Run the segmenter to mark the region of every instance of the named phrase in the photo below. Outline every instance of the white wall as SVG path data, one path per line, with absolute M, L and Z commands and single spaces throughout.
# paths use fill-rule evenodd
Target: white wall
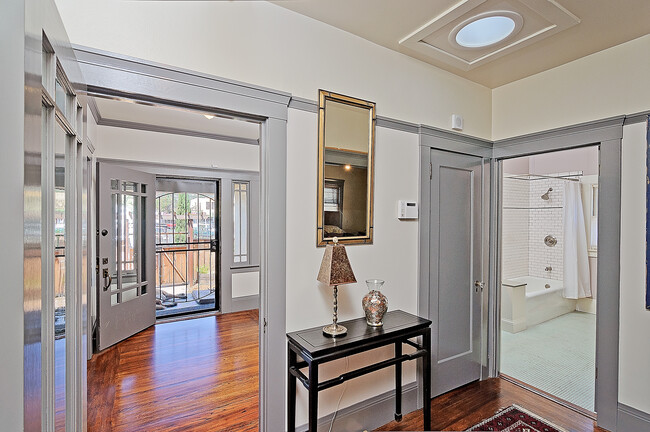
M 252 271 L 254 272 L 233 273 L 231 278 L 232 282 L 232 297 L 235 298 L 255 295 L 259 295 L 259 271 Z
M 418 238 L 417 221 L 399 221 L 396 217 L 397 199 L 418 200 L 418 194 L 418 142 L 418 136 L 378 127 L 376 140 L 374 221 L 375 233 L 373 245 L 349 245 L 346 249 L 358 283 L 341 286 L 339 290 L 339 319 L 344 320 L 362 316 L 361 300 L 367 291 L 364 281 L 371 278 L 385 279 L 386 283 L 382 291 L 388 298 L 390 310 L 401 309 L 411 313 L 417 313 L 417 252 Z M 316 248 L 316 205 L 317 175 L 314 164 L 317 159 L 317 114 L 289 109 L 288 134 L 287 215 L 287 332 L 331 323 L 332 305 L 332 290 L 315 281 L 325 248 Z M 340 407 L 345 407 L 394 388 L 393 370 L 384 370 L 349 382 Z M 337 387 L 322 393 L 319 408 L 319 417 L 333 411 L 343 387 Z M 307 400 L 306 393 L 299 385 L 297 425 L 306 423 Z M 323 380 L 344 371 L 345 362 L 341 361 L 323 369 Z M 377 354 L 373 356 L 358 356 L 350 360 L 349 369 L 377 360 Z M 415 380 L 414 365 L 405 364 L 404 383 Z
M 496 140 L 620 115 L 637 113 L 650 109 L 650 86 L 638 84 L 645 82 L 650 74 L 650 34 L 637 39 L 521 80 L 494 89 L 492 95 L 492 138 Z
M 104 158 L 196 167 L 240 170 L 259 171 L 259 147 L 255 145 L 250 145 L 203 138 L 105 126 L 98 126 L 96 133 L 98 142 L 92 141 L 96 148 L 95 157 Z
M 3 300 L 2 320 L 7 326 L 7 330 L 0 333 L 0 390 L 0 417 L 3 430 L 18 431 L 23 429 L 23 235 L 23 197 L 24 105 L 24 28 L 25 18 L 23 1 L 15 0 L 3 0 L 0 4 L 0 14 L 2 21 L 0 28 L 0 57 L 3 63 L 0 84 L 0 92 L 5 102 L 0 105 L 0 129 L 2 133 L 0 165 L 0 182 L 2 186 L 3 209 L 0 213 L 0 224 L 3 228 L 2 243 L 0 250 L 0 270 L 3 280 L 0 286 L 0 296 Z
M 650 311 L 645 310 L 646 255 L 645 232 L 645 224 L 646 210 L 645 206 L 646 168 L 646 123 L 640 123 L 624 127 L 622 162 L 621 266 L 619 377 L 619 402 L 650 414 L 650 344 L 647 339 L 650 332 Z
M 464 115 L 466 134 L 487 138 L 491 136 L 491 91 L 487 88 L 307 17 L 266 2 L 155 2 L 88 0 L 58 0 L 57 4 L 72 43 L 93 47 L 289 92 L 296 96 L 316 100 L 320 88 L 377 102 L 377 115 L 450 129 L 451 113 Z

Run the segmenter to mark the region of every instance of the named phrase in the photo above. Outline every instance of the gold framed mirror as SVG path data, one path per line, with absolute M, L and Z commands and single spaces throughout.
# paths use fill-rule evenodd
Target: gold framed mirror
M 317 246 L 323 246 L 332 242 L 335 236 L 343 244 L 372 244 L 373 235 L 374 155 L 376 117 L 375 103 L 319 89 L 318 165 L 317 222 Z

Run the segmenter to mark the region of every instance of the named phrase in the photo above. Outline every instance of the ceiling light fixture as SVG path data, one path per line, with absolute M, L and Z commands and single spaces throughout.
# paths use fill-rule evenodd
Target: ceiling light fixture
M 449 39 L 450 43 L 458 48 L 465 49 L 478 49 L 488 47 L 504 41 L 519 32 L 523 26 L 523 17 L 517 13 L 510 11 L 492 11 L 480 14 L 466 20 L 455 27 L 450 34 Z
M 204 114 L 204 117 L 207 119 L 212 119 L 216 116 L 208 114 Z

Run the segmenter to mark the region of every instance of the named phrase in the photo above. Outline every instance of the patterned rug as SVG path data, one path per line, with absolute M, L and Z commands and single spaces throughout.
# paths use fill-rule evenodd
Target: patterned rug
M 495 415 L 468 429 L 466 431 L 478 432 L 489 431 L 512 432 L 568 432 L 567 430 L 552 423 L 516 405 L 512 405 L 499 411 Z

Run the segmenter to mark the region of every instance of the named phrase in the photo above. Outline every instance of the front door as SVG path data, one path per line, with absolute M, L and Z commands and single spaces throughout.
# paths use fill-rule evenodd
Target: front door
M 481 347 L 482 247 L 482 180 L 483 158 L 435 150 L 430 150 L 431 174 L 430 186 L 429 267 L 429 316 L 432 322 L 432 396 L 436 396 L 470 382 L 480 379 L 481 371 L 480 353 Z
M 98 319 L 97 342 L 98 350 L 102 350 L 150 326 L 155 324 L 155 285 L 154 281 L 155 267 L 154 228 L 155 176 L 151 174 L 135 171 L 111 164 L 98 163 L 97 169 L 98 195 Z

